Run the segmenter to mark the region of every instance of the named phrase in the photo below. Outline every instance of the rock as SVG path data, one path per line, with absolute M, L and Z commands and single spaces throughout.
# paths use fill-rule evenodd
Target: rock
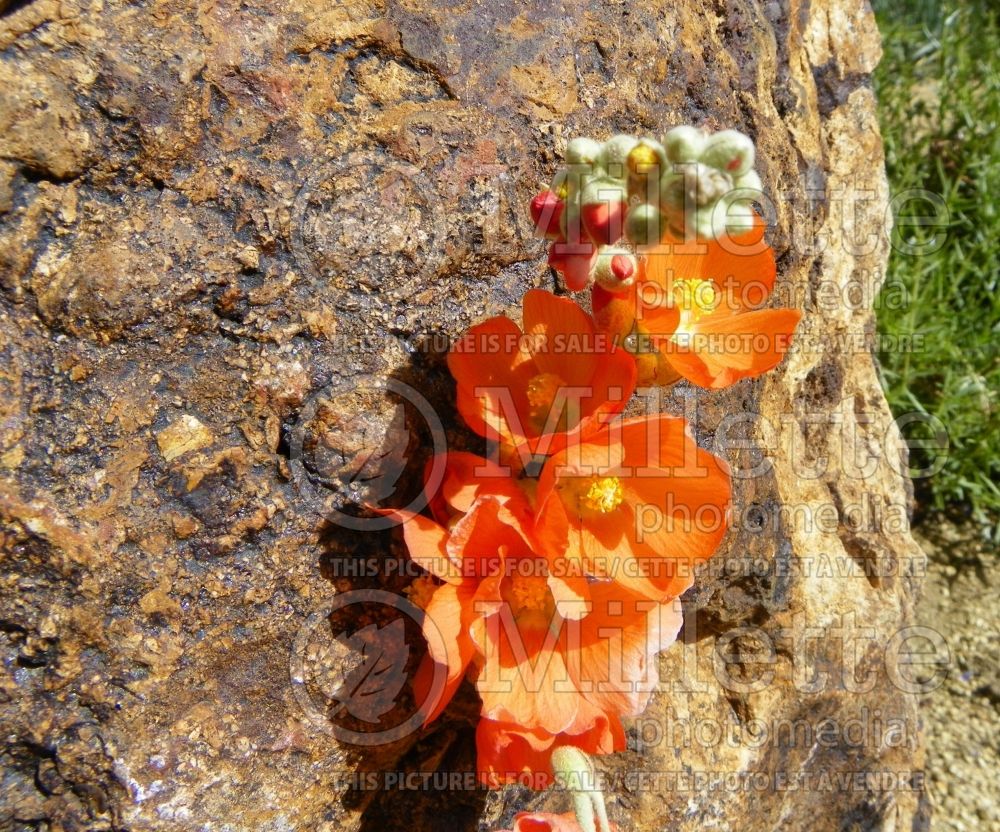
M 211 444 L 214 438 L 212 432 L 194 416 L 189 414 L 183 414 L 160 432 L 156 434 L 156 442 L 165 461 L 169 462 L 180 456 Z
M 869 74 L 879 56 L 879 37 L 866 4 L 822 0 L 803 6 L 744 0 L 709 9 L 695 2 L 446 6 L 415 2 L 168 3 L 138 13 L 130 3 L 9 3 L 0 16 L 0 644 L 1 826 L 76 829 L 502 829 L 518 809 L 567 810 L 565 794 L 449 787 L 380 793 L 378 772 L 470 771 L 476 698 L 468 689 L 426 733 L 404 731 L 370 747 L 350 743 L 373 729 L 334 711 L 329 671 L 341 669 L 345 629 L 395 632 L 372 592 L 399 593 L 408 582 L 399 537 L 357 503 L 410 504 L 433 448 L 480 448 L 458 421 L 443 355 L 448 339 L 488 314 L 515 313 L 526 288 L 554 285 L 526 208 L 573 136 L 656 133 L 683 122 L 753 135 L 779 259 L 779 301 L 805 310 L 795 351 L 774 375 L 713 394 L 681 386 L 647 405 L 687 415 L 739 473 L 735 527 L 686 600 L 684 640 L 662 656 L 662 689 L 630 731 L 632 751 L 601 760 L 612 818 L 626 832 L 668 829 L 927 829 L 917 697 L 904 653 L 923 562 L 907 528 L 906 448 L 882 398 L 872 357 L 872 302 L 886 265 L 887 188 Z M 399 667 L 412 672 L 421 644 L 410 626 Z M 411 695 L 404 689 L 384 719 L 404 722 Z M 336 609 L 350 590 L 369 593 L 366 606 Z

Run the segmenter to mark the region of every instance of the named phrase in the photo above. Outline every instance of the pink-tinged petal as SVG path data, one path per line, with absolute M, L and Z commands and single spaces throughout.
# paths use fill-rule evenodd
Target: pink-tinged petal
M 410 558 L 425 571 L 449 583 L 458 583 L 461 579 L 461 562 L 450 557 L 447 551 L 448 532 L 434 520 L 407 510 L 399 509 L 378 509 L 371 509 L 384 516 L 391 516 L 400 522 Z
M 561 654 L 555 649 L 558 644 L 558 634 L 547 629 L 519 628 L 507 606 L 502 606 L 496 615 L 491 616 L 485 621 L 486 647 L 483 668 L 477 681 L 477 689 L 483 702 L 483 715 L 490 719 L 541 729 L 554 734 L 563 731 L 575 722 L 581 697 L 573 688 Z
M 610 582 L 592 586 L 593 612 L 579 623 L 579 632 L 567 627 L 567 646 L 568 662 L 575 681 L 587 699 L 601 711 L 635 717 L 644 710 L 659 681 L 656 655 L 674 642 L 682 623 L 680 600 L 657 602 L 624 591 Z

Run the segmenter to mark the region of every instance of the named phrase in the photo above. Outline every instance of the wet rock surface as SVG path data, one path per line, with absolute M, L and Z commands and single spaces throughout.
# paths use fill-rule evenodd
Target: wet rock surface
M 753 136 L 771 206 L 781 302 L 805 309 L 797 350 L 774 375 L 716 394 L 680 387 L 649 405 L 692 416 L 701 440 L 725 452 L 736 470 L 737 525 L 688 600 L 684 641 L 662 657 L 664 686 L 631 734 L 633 751 L 604 760 L 611 814 L 622 829 L 926 829 L 922 790 L 819 777 L 921 772 L 922 754 L 915 695 L 902 690 L 891 656 L 894 634 L 910 621 L 923 560 L 905 525 L 904 447 L 885 407 L 871 357 L 872 297 L 885 265 L 887 188 L 868 75 L 880 52 L 872 14 L 859 3 L 450 4 L 351 2 L 212 3 L 40 0 L 0 3 L 0 720 L 0 829 L 495 829 L 524 807 L 568 808 L 560 792 L 351 788 L 351 772 L 471 770 L 474 694 L 465 690 L 436 726 L 359 749 L 331 730 L 334 694 L 321 669 L 346 663 L 334 637 L 344 626 L 391 628 L 378 599 L 350 614 L 329 606 L 347 591 L 400 592 L 407 583 L 399 538 L 355 508 L 361 500 L 404 506 L 417 495 L 424 461 L 435 446 L 479 448 L 457 422 L 443 353 L 448 339 L 487 314 L 517 313 L 518 297 L 531 286 L 554 287 L 524 208 L 573 135 L 657 132 L 679 122 L 738 128 Z M 822 722 L 868 724 L 863 740 L 821 737 Z M 715 775 L 715 781 L 625 780 L 634 772 Z M 410 637 L 390 659 L 410 668 L 420 644 Z M 682 736 L 655 741 L 655 725 L 680 727 Z M 408 692 L 383 717 L 404 721 Z M 804 786 L 780 789 L 775 781 L 802 772 Z M 719 684 L 719 657 L 729 657 L 729 685 Z M 761 777 L 746 788 L 718 776 Z M 714 726 L 701 738 L 682 735 L 698 724 Z

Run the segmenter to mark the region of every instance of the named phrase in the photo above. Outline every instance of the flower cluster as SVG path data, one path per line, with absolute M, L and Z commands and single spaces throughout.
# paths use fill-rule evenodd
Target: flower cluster
M 748 189 L 759 194 L 750 141 L 730 131 L 709 137 L 686 128 L 669 132 L 663 142 L 619 136 L 604 143 L 572 141 L 556 188 L 538 195 L 530 207 L 541 232 L 554 238 L 549 259 L 575 291 L 592 285 L 592 315 L 572 300 L 535 288 L 523 297 L 521 324 L 501 315 L 473 327 L 453 345 L 447 361 L 457 384 L 457 407 L 468 426 L 498 450 L 491 459 L 464 452 L 448 452 L 439 486 L 429 496 L 429 514 L 401 513 L 405 542 L 412 559 L 426 571 L 407 591 L 423 610 L 430 651 L 416 674 L 415 691 L 426 724 L 437 718 L 464 679 L 473 681 L 483 704 L 477 738 L 480 777 L 493 786 L 530 774 L 552 777 L 558 749 L 604 754 L 625 748 L 622 718 L 641 713 L 657 683 L 656 655 L 674 641 L 681 624 L 679 596 L 692 585 L 695 567 L 714 554 L 728 526 L 731 475 L 725 462 L 698 446 L 683 419 L 663 415 L 623 416 L 636 386 L 687 379 L 707 387 L 723 386 L 774 367 L 787 347 L 798 312 L 760 309 L 774 282 L 775 264 L 759 221 L 740 212 L 735 226 L 703 220 L 697 212 L 744 206 Z M 634 216 L 656 220 L 654 245 L 630 248 L 640 235 Z M 679 180 L 701 200 L 691 212 L 675 203 Z M 696 231 L 695 249 L 684 248 L 672 235 L 676 224 Z M 527 815 L 518 821 L 523 829 L 542 821 Z M 664 165 L 692 163 L 691 175 Z M 760 288 L 748 301 L 750 283 Z
M 551 239 L 549 264 L 563 275 L 567 288 L 576 292 L 593 283 L 610 291 L 620 291 L 636 281 L 636 259 L 630 248 L 656 244 L 667 234 L 679 237 L 692 232 L 704 240 L 749 230 L 753 224 L 752 202 L 762 196 L 760 179 L 753 167 L 755 152 L 751 139 L 731 129 L 711 135 L 687 125 L 671 129 L 661 141 L 618 134 L 602 144 L 588 138 L 576 138 L 567 145 L 566 166 L 556 174 L 551 187 L 537 195 L 531 202 L 532 217 L 540 234 Z

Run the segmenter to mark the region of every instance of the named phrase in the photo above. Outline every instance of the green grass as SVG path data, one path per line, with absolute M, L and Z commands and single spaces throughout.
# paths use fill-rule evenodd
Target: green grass
M 877 312 L 884 348 L 880 354 L 886 392 L 895 414 L 917 413 L 938 419 L 948 434 L 949 448 L 938 473 L 914 480 L 923 509 L 960 509 L 996 529 L 1000 524 L 1000 189 L 1000 13 L 994 0 L 950 1 L 940 4 L 917 0 L 876 0 L 874 6 L 884 38 L 884 57 L 875 77 L 892 194 L 926 191 L 937 197 L 906 202 L 896 218 L 939 216 L 936 226 L 896 225 L 886 286 Z M 930 465 L 936 450 L 913 448 L 910 463 Z M 934 431 L 917 423 L 904 432 L 910 440 L 924 438 Z M 900 336 L 916 336 L 922 340 L 911 351 L 894 348 Z

